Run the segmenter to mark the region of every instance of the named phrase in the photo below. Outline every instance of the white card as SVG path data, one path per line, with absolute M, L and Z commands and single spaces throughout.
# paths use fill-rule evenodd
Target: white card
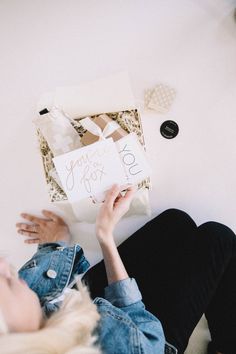
M 99 141 L 92 144 L 53 158 L 54 164 L 61 181 L 64 190 L 67 196 L 69 201 L 74 202 L 94 195 L 102 192 L 110 188 L 115 183 L 122 185 L 127 181 L 124 171 L 116 146 L 112 139 L 110 138 L 103 141 Z
M 135 133 L 131 133 L 115 142 L 125 171 L 126 179 L 126 184 L 137 184 L 141 182 L 144 178 L 150 177 L 151 171 L 151 167 L 147 159 L 146 154 L 138 139 L 137 135 Z

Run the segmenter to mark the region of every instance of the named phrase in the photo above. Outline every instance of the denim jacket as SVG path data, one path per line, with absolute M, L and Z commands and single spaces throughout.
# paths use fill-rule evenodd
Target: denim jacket
M 105 294 L 104 298 L 95 298 L 94 301 L 101 316 L 97 329 L 98 341 L 104 354 L 168 354 L 177 353 L 176 349 L 166 343 L 161 323 L 156 317 L 146 310 L 142 300 L 141 294 L 136 283 L 135 279 L 129 278 L 111 284 L 105 288 Z M 83 273 L 91 266 L 85 257 L 82 249 L 78 244 L 74 246 L 68 247 L 64 242 L 59 243 L 47 243 L 39 246 L 37 251 L 33 256 L 19 271 L 19 276 L 25 280 L 31 289 L 36 292 L 40 300 L 41 305 L 46 315 L 49 315 L 57 309 L 61 303 L 52 301 L 59 297 L 63 292 L 73 281 L 76 276 Z

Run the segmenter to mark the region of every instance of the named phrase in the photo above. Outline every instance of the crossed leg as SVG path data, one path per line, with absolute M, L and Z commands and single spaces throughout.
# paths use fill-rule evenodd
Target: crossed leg
M 236 320 L 236 286 L 235 282 L 236 276 L 236 239 L 234 234 L 227 226 L 214 222 L 208 222 L 198 227 L 188 214 L 176 209 L 169 209 L 159 215 L 145 225 L 131 236 L 118 247 L 119 252 L 130 276 L 136 278 L 142 294 L 144 303 L 149 311 L 158 317 L 162 324 L 167 341 L 178 348 L 179 353 L 183 353 L 187 346 L 189 338 L 204 312 L 206 315 L 213 340 L 220 352 L 233 354 L 232 347 L 236 348 L 236 341 L 234 337 Z M 107 283 L 104 263 L 102 261 L 89 270 L 84 277 L 90 288 L 92 297 L 103 296 L 103 290 Z

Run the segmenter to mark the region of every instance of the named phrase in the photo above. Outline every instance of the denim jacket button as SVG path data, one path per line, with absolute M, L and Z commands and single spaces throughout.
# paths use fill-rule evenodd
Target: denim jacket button
M 52 279 L 55 279 L 57 275 L 57 272 L 55 270 L 51 269 L 50 268 L 47 272 L 47 276 Z
M 63 246 L 59 246 L 55 249 L 62 251 L 66 248 Z

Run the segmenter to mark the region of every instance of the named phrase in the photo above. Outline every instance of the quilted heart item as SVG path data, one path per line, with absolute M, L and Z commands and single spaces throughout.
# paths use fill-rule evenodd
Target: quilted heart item
M 167 113 L 169 110 L 174 100 L 176 95 L 176 91 L 172 88 L 167 85 L 163 84 L 157 84 L 153 90 L 147 90 L 145 94 L 145 98 L 147 102 L 146 104 L 147 108 L 152 109 L 160 113 Z

